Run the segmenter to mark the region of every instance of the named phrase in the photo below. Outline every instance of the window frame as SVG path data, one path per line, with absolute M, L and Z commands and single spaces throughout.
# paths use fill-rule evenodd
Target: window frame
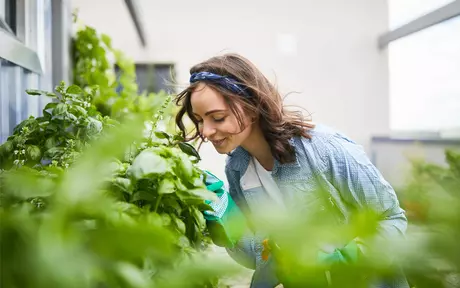
M 395 29 L 389 31 L 385 33 L 378 38 L 378 46 L 380 50 L 386 49 L 390 43 L 394 41 L 430 27 L 440 23 L 444 22 L 460 15 L 460 0 L 456 0 L 429 13 L 415 19 Z
M 27 44 L 27 18 L 35 11 L 28 11 L 34 8 L 31 4 L 32 2 L 25 0 L 16 0 L 16 13 L 15 17 L 16 23 L 16 33 L 14 33 L 10 26 L 6 23 L 5 19 L 0 18 L 0 44 L 0 58 L 4 59 L 34 73 L 41 75 L 43 74 L 43 70 L 37 51 L 28 45 Z
M 379 36 L 376 42 L 379 51 L 386 54 L 389 58 L 389 46 L 401 39 L 414 34 L 417 34 L 439 24 L 445 23 L 455 18 L 460 18 L 460 0 L 455 0 L 416 18 L 398 27 L 389 30 Z M 400 129 L 396 129 L 391 124 L 391 105 L 390 103 L 389 118 L 388 124 L 389 126 L 389 130 L 392 135 L 396 135 L 401 133 L 405 135 L 418 135 L 422 138 L 424 133 L 434 133 L 441 138 L 442 131 L 448 131 L 441 127 L 435 130 L 422 128 Z M 391 102 L 392 98 L 391 92 L 389 89 L 388 94 L 388 101 Z M 388 60 L 388 67 L 390 70 L 390 60 Z M 391 75 L 388 73 L 389 79 L 387 80 L 391 81 Z M 391 89 L 391 84 L 389 84 L 388 88 Z M 452 129 L 458 129 L 456 127 Z

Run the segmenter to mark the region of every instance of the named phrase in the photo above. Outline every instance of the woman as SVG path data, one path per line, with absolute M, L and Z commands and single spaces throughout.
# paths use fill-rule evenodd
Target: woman
M 186 130 L 183 118 L 186 114 L 192 121 L 197 131 L 188 140 L 199 137 L 212 143 L 218 152 L 228 154 L 225 170 L 229 186 L 230 194 L 242 211 L 249 215 L 255 211 L 260 212 L 260 199 L 267 199 L 281 207 L 289 208 L 291 203 L 296 202 L 300 194 L 307 195 L 310 190 L 326 189 L 331 200 L 346 220 L 352 209 L 372 206 L 381 216 L 380 229 L 385 236 L 401 235 L 405 233 L 407 222 L 404 211 L 400 208 L 395 192 L 371 163 L 359 146 L 341 134 L 324 127 L 316 126 L 302 118 L 301 114 L 287 111 L 283 106 L 281 95 L 277 90 L 252 63 L 240 55 L 227 54 L 222 56 L 214 57 L 191 68 L 190 86 L 178 94 L 177 103 L 181 108 L 176 118 L 176 123 L 182 132 L 184 137 L 189 134 Z M 275 287 L 279 282 L 271 261 L 266 261 L 263 256 L 263 236 L 252 226 L 254 234 L 241 242 L 238 249 L 228 249 L 231 255 L 256 269 L 253 278 L 252 287 Z M 401 276 L 386 283 L 377 283 L 378 287 L 408 287 L 405 277 Z M 300 183 L 308 191 L 302 193 L 295 189 L 291 189 Z

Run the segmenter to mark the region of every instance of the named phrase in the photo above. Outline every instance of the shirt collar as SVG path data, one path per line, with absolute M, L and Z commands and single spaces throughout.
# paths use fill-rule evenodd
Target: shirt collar
M 241 176 L 246 172 L 251 156 L 245 149 L 240 146 L 228 154 L 229 156 L 229 160 L 227 164 L 229 168 L 235 171 L 239 171 Z M 295 161 L 288 163 L 281 164 L 278 160 L 274 159 L 274 166 L 272 171 L 272 175 L 276 175 L 280 168 L 288 168 L 301 167 L 297 157 L 295 157 Z M 295 138 L 290 138 L 289 142 L 294 148 L 295 152 L 297 149 L 297 142 Z

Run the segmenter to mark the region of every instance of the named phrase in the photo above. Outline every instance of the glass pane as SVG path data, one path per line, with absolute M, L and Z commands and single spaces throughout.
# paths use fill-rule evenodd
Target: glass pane
M 156 88 L 155 92 L 158 92 L 162 90 L 168 93 L 174 93 L 171 89 L 172 77 L 174 77 L 174 66 L 172 65 L 166 64 L 162 64 L 160 65 L 155 65 L 155 76 Z
M 389 25 L 390 31 L 401 26 L 419 17 L 427 14 L 433 11 L 454 1 L 455 0 L 388 0 L 389 8 Z
M 389 46 L 390 92 L 390 125 L 392 130 L 415 130 L 436 131 L 460 127 L 460 37 L 456 37 L 460 32 L 460 16 L 436 25 L 419 32 L 392 42 Z
M 139 87 L 139 93 L 142 93 L 144 91 L 157 93 L 162 90 L 169 92 L 170 88 L 170 83 L 172 83 L 172 78 L 174 71 L 174 66 L 169 64 L 136 64 L 136 77 L 137 83 Z
M 0 17 L 1 19 L 5 19 L 6 10 L 6 6 L 4 5 L 6 5 L 5 0 L 0 0 Z
M 16 0 L 4 0 L 5 2 L 5 17 L 4 19 L 9 27 L 13 31 L 11 32 L 16 33 L 16 26 L 17 20 L 16 22 L 17 5 Z

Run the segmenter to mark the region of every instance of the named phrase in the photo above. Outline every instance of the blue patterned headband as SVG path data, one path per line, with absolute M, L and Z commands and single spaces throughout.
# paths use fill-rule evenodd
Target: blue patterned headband
M 233 79 L 228 76 L 223 76 L 209 72 L 199 72 L 197 73 L 193 73 L 190 78 L 190 83 L 194 83 L 198 81 L 208 81 L 218 85 L 232 92 L 245 97 L 246 98 L 250 98 L 251 96 L 246 90 L 248 89 L 242 87 Z

